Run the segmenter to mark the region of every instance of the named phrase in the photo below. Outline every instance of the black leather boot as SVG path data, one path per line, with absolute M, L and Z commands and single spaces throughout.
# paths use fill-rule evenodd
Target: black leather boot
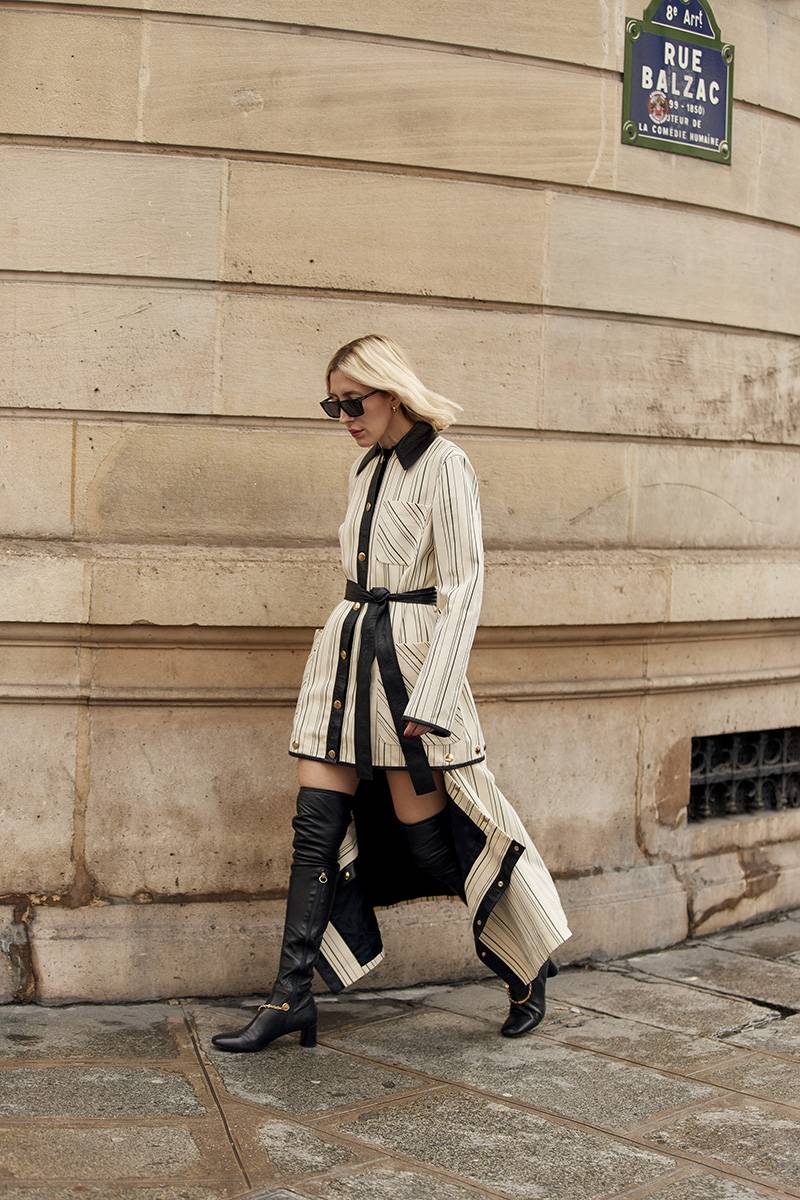
M 338 874 L 338 851 L 350 821 L 352 796 L 330 789 L 301 787 L 298 794 L 297 813 L 292 822 L 295 832 L 283 938 L 278 971 L 269 1000 L 261 1004 L 249 1024 L 236 1031 L 212 1035 L 211 1042 L 218 1049 L 240 1052 L 257 1052 L 283 1034 L 300 1031 L 301 1046 L 312 1047 L 316 1044 L 317 1009 L 311 990 L 314 970 L 322 938 L 330 917 Z
M 557 964 L 548 958 L 540 969 L 535 979 L 523 988 L 506 985 L 509 995 L 510 1005 L 509 1013 L 501 1029 L 502 1036 L 515 1037 L 530 1031 L 538 1025 L 545 1014 L 545 991 L 546 979 L 559 973 Z
M 431 816 L 415 823 L 401 823 L 411 854 L 416 864 L 447 888 L 449 892 L 465 901 L 462 877 L 457 865 L 449 816 L 446 807 Z

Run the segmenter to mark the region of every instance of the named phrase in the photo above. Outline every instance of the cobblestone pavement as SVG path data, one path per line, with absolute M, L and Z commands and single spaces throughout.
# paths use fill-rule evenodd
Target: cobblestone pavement
M 468 1200 L 486 1196 L 528 1200 L 585 1200 L 615 1197 L 661 1200 L 753 1200 L 765 1196 L 800 1197 L 800 909 L 773 920 L 593 967 L 564 969 L 548 983 L 548 1014 L 534 1033 L 514 1040 L 498 1036 L 508 1006 L 499 981 L 320 996 L 320 1039 L 316 1049 L 301 1049 L 294 1034 L 253 1055 L 224 1054 L 210 1046 L 211 1033 L 244 1025 L 262 996 L 122 1005 L 4 1006 L 0 1014 L 0 1200 L 293 1200 Z

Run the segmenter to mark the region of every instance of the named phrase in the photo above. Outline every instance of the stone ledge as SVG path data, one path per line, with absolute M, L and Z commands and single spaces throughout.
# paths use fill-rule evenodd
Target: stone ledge
M 123 543 L 38 542 L 18 540 L 7 543 L 0 569 L 0 611 L 5 621 L 88 622 L 100 624 L 127 624 L 309 627 L 321 624 L 344 591 L 339 553 L 331 548 L 142 545 Z M 603 550 L 536 551 L 487 550 L 485 595 L 481 618 L 482 626 L 617 624 L 791 618 L 800 616 L 800 550 L 671 550 L 614 548 Z

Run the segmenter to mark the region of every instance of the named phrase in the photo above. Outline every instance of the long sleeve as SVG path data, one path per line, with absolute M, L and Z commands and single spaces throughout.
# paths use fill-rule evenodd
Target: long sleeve
M 471 463 L 463 451 L 449 454 L 442 464 L 432 508 L 432 526 L 438 591 L 446 600 L 438 617 L 427 654 L 406 707 L 403 720 L 430 724 L 435 733 L 449 737 L 453 727 L 482 603 L 484 569 L 481 516 L 478 481 Z

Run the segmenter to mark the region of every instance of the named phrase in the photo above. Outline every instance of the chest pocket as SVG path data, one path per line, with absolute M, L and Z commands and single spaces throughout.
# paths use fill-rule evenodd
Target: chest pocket
M 431 505 L 418 502 L 385 498 L 381 506 L 373 530 L 372 552 L 377 560 L 388 564 L 406 565 L 412 563 L 417 555 L 431 512 Z

